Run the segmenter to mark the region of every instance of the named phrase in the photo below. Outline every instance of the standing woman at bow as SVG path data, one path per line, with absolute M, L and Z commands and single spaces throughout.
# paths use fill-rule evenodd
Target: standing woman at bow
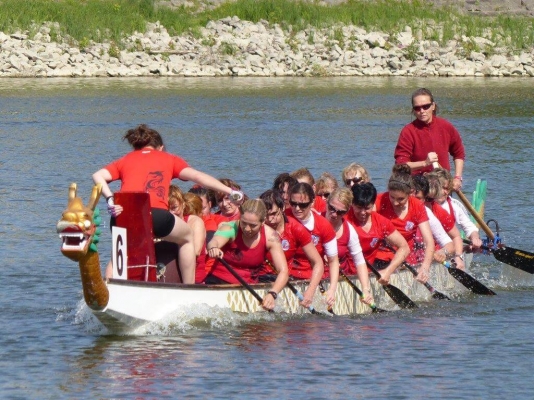
M 186 222 L 169 212 L 169 187 L 172 179 L 178 178 L 184 181 L 192 181 L 208 188 L 229 194 L 236 201 L 242 201 L 243 194 L 224 185 L 213 177 L 190 167 L 186 161 L 175 155 L 165 152 L 162 137 L 157 131 L 143 124 L 127 131 L 123 138 L 132 146 L 133 150 L 121 158 L 112 162 L 92 175 L 95 184 L 102 184 L 102 192 L 108 205 L 108 211 L 112 217 L 111 224 L 114 224 L 114 218 L 122 213 L 123 209 L 120 205 L 114 203 L 113 193 L 107 183 L 117 180 L 121 181 L 121 191 L 140 191 L 149 193 L 154 236 L 179 245 L 179 264 L 183 283 L 194 283 L 196 260 L 192 231 Z M 110 271 L 105 271 L 108 277 Z

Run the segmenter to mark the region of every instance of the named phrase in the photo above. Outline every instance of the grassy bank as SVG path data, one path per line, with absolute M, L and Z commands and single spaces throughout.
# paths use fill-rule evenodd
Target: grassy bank
M 209 21 L 235 15 L 241 19 L 256 22 L 263 19 L 296 31 L 311 27 L 319 28 L 341 24 L 359 26 L 365 29 L 393 33 L 403 30 L 406 25 L 421 33 L 423 39 L 431 39 L 444 43 L 461 35 L 486 37 L 501 46 L 505 46 L 515 52 L 532 48 L 534 44 L 534 18 L 503 15 L 496 17 L 485 17 L 462 14 L 454 9 L 436 9 L 423 0 L 406 1 L 387 0 L 359 1 L 351 0 L 343 4 L 327 7 L 311 3 L 285 0 L 241 0 L 223 5 L 215 9 L 196 13 L 194 8 L 169 9 L 155 6 L 153 0 L 2 0 L 0 4 L 0 32 L 13 33 L 19 30 L 27 31 L 31 38 L 45 21 L 59 23 L 59 28 L 52 28 L 50 34 L 53 40 L 64 38 L 82 46 L 92 40 L 97 42 L 112 41 L 120 45 L 121 38 L 136 31 L 145 32 L 147 22 L 160 21 L 172 35 L 192 34 L 197 36 L 200 29 Z

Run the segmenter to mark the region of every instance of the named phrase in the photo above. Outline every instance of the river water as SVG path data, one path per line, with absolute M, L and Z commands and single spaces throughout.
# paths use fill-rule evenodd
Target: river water
M 352 161 L 365 164 L 379 190 L 383 190 L 393 162 L 393 151 L 399 131 L 410 119 L 410 94 L 417 86 L 432 88 L 443 116 L 452 121 L 462 134 L 468 152 L 463 184 L 467 194 L 480 177 L 488 180 L 486 217 L 498 220 L 505 244 L 534 252 L 533 229 L 534 79 L 432 79 L 392 78 L 188 79 L 0 79 L 0 142 L 3 148 L 0 166 L 0 236 L 2 263 L 0 298 L 0 398 L 270 398 L 445 399 L 532 398 L 534 358 L 534 277 L 496 262 L 491 256 L 478 255 L 470 272 L 498 293 L 495 297 L 467 296 L 452 302 L 432 302 L 415 311 L 400 311 L 378 316 L 332 317 L 243 316 L 204 309 L 188 310 L 127 336 L 108 335 L 83 305 L 78 266 L 61 255 L 55 225 L 67 203 L 67 190 L 70 182 L 78 182 L 78 193 L 86 202 L 92 185 L 91 173 L 130 150 L 121 138 L 126 130 L 144 122 L 162 132 L 168 150 L 185 158 L 193 166 L 217 177 L 232 177 L 253 197 L 270 186 L 276 173 L 307 167 L 317 176 L 326 170 L 339 177 L 341 169 Z M 101 254 L 109 254 L 109 231 L 103 228 Z

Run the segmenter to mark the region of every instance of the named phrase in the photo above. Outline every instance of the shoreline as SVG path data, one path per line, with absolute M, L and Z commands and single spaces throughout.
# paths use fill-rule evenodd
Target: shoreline
M 65 42 L 59 43 L 51 40 L 50 34 L 54 24 L 43 24 L 32 38 L 20 32 L 9 35 L 0 32 L 0 77 L 131 77 L 154 76 L 199 77 L 236 76 L 274 77 L 279 76 L 403 76 L 534 77 L 534 48 L 515 56 L 510 49 L 500 48 L 486 38 L 464 36 L 458 40 L 451 40 L 441 47 L 437 41 L 422 40 L 422 31 L 406 26 L 403 31 L 393 35 L 382 32 L 368 32 L 359 27 L 342 25 L 322 29 L 312 28 L 297 32 L 285 31 L 278 25 L 262 21 L 255 23 L 240 20 L 235 16 L 209 22 L 201 31 L 200 39 L 192 36 L 171 36 L 159 22 L 148 24 L 146 33 L 136 33 L 122 40 L 126 50 L 120 50 L 114 43 L 92 43 L 81 49 Z

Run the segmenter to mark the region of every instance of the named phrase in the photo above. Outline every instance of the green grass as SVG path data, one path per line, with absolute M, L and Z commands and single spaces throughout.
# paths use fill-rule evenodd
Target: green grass
M 120 45 L 122 37 L 136 31 L 145 32 L 146 23 L 160 21 L 172 35 L 193 34 L 197 36 L 200 29 L 209 21 L 231 16 L 254 22 L 265 20 L 272 24 L 279 24 L 285 28 L 292 26 L 293 32 L 310 28 L 315 29 L 343 25 L 354 25 L 369 30 L 376 30 L 392 34 L 403 30 L 406 25 L 411 26 L 414 32 L 420 29 L 423 33 L 423 38 L 438 40 L 443 43 L 460 35 L 481 36 L 489 27 L 492 33 L 490 39 L 504 43 L 516 51 L 534 47 L 534 19 L 530 18 L 505 15 L 493 18 L 461 14 L 452 9 L 436 9 L 423 0 L 406 1 L 386 0 L 356 1 L 350 0 L 343 4 L 327 7 L 313 3 L 283 0 L 242 0 L 225 4 L 214 10 L 196 13 L 187 8 L 174 9 L 156 8 L 152 0 L 0 0 L 0 32 L 12 33 L 18 30 L 29 31 L 31 35 L 44 21 L 59 22 L 61 32 L 52 32 L 51 36 L 69 36 L 79 43 L 85 45 L 91 40 L 99 42 L 111 41 Z M 443 27 L 441 35 L 427 28 L 437 23 Z M 340 36 L 338 30 L 334 36 Z

